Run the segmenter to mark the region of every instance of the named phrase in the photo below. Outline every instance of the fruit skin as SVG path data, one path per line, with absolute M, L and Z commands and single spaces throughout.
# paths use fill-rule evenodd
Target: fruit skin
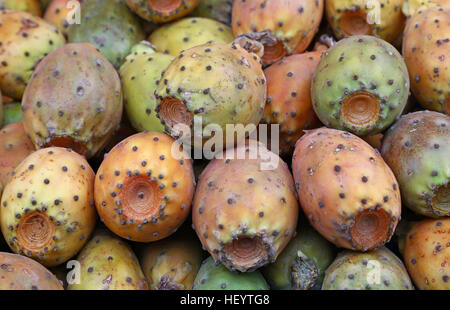
M 35 150 L 31 140 L 27 137 L 22 123 L 13 123 L 15 124 L 10 124 L 4 127 L 0 130 L 0 183 L 5 187 L 8 181 L 13 174 L 14 169 L 29 155 Z
M 201 246 L 198 241 L 193 238 L 190 234 L 183 233 L 182 235 L 180 230 L 177 234 L 169 238 L 154 243 L 146 244 L 141 251 L 139 256 L 141 265 L 144 273 L 148 281 L 151 290 L 191 290 L 194 281 L 202 262 L 202 251 Z
M 355 35 L 373 35 L 391 43 L 400 37 L 405 23 L 405 17 L 402 13 L 402 5 L 404 0 L 391 0 L 383 1 L 383 4 L 378 7 L 374 4 L 377 2 L 371 2 L 356 0 L 327 0 L 325 4 L 326 17 L 337 39 L 341 39 L 344 37 Z
M 227 25 L 231 25 L 232 12 L 233 0 L 200 0 L 200 3 L 190 15 L 194 17 L 204 17 L 213 19 Z
M 226 44 L 230 43 L 235 39 L 231 28 L 228 26 L 211 19 L 195 17 L 181 19 L 173 23 L 161 26 L 150 35 L 149 40 L 151 43 L 155 45 L 157 51 L 163 53 L 170 54 L 177 57 L 183 51 L 193 47 L 211 42 L 223 43 Z
M 157 107 L 158 116 L 169 134 L 176 138 L 180 137 L 180 131 L 174 126 L 180 123 L 190 126 L 194 139 L 201 138 L 204 142 L 212 136 L 204 128 L 212 124 L 221 128 L 226 148 L 235 144 L 225 141 L 227 134 L 226 125 L 242 124 L 244 127 L 248 125 L 257 125 L 261 120 L 266 98 L 266 80 L 258 57 L 255 53 L 250 53 L 236 44 L 228 45 L 221 43 L 210 43 L 192 48 L 184 52 L 170 64 L 162 76 L 155 94 L 159 101 Z M 194 128 L 201 128 L 203 132 L 200 133 Z M 243 130 L 236 129 L 241 134 Z
M 304 221 L 300 223 L 297 234 L 289 243 L 274 263 L 264 268 L 263 274 L 269 283 L 272 289 L 291 290 L 297 290 L 320 289 L 325 275 L 325 271 L 335 258 L 336 254 L 335 247 L 327 241 L 310 226 Z
M 116 234 L 129 240 L 141 242 L 147 242 L 160 240 L 174 233 L 183 222 L 189 214 L 195 186 L 194 176 L 191 159 L 176 159 L 172 153 L 172 146 L 175 141 L 169 136 L 162 133 L 152 132 L 144 132 L 132 136 L 121 142 L 108 153 L 97 172 L 95 184 L 95 200 L 98 213 L 107 227 Z M 185 152 L 181 154 L 188 158 Z
M 66 43 L 64 37 L 56 28 L 40 18 L 29 13 L 20 11 L 5 10 L 0 12 L 0 22 L 3 26 L 0 29 L 0 38 L 2 38 L 2 48 L 3 52 L 0 56 L 0 88 L 3 95 L 20 100 L 31 77 L 37 63 L 46 55 Z
M 37 0 L 0 0 L 0 10 L 9 10 L 24 11 L 33 14 L 37 16 L 42 16 L 42 12 L 41 3 Z
M 81 6 L 81 24 L 72 24 L 68 29 L 68 41 L 72 43 L 80 43 L 85 42 L 93 45 L 113 64 L 116 69 L 119 69 L 125 58 L 129 53 L 132 46 L 145 39 L 145 34 L 139 21 L 135 15 L 128 9 L 123 0 L 84 0 Z
M 352 134 L 334 129 L 321 128 L 307 132 L 297 143 L 292 162 L 292 166 L 296 187 L 301 205 L 312 226 L 323 236 L 331 242 L 340 247 L 364 252 L 382 245 L 390 240 L 401 215 L 401 200 L 397 182 L 392 172 L 379 153 L 363 140 Z
M 450 69 L 446 62 L 450 57 L 450 47 L 448 35 L 450 31 L 450 4 L 448 9 L 439 9 L 431 8 L 426 10 L 421 14 L 417 14 L 408 20 L 404 33 L 403 45 L 402 49 L 404 58 L 410 75 L 412 92 L 422 106 L 428 109 L 444 113 L 450 116 Z
M 213 258 L 211 256 L 203 262 L 197 275 L 193 286 L 193 290 L 269 290 L 269 286 L 262 275 L 260 271 L 256 271 L 243 273 L 229 271 L 226 267 L 220 264 L 216 264 Z
M 321 124 L 315 113 L 311 102 L 310 89 L 312 77 L 321 57 L 322 52 L 311 52 L 307 53 L 285 57 L 281 60 L 263 71 L 267 80 L 267 102 L 264 111 L 263 122 L 269 124 L 280 124 L 280 134 L 279 138 L 281 155 L 291 155 L 294 149 L 296 141 L 304 134 L 304 130 L 316 128 Z
M 83 246 L 86 242 L 94 228 L 96 221 L 96 216 L 94 204 L 94 173 L 85 159 L 80 155 L 68 149 L 53 147 L 36 151 L 21 162 L 15 170 L 15 174 L 8 182 L 3 193 L 0 211 L 1 219 L 1 230 L 12 251 L 32 258 L 44 265 L 49 267 L 61 264 L 73 257 Z
M 409 80 L 407 68 L 400 54 L 392 45 L 375 37 L 374 36 L 354 36 L 343 39 L 327 51 L 322 58 L 314 75 L 311 90 L 314 109 L 322 123 L 331 128 L 349 131 L 360 136 L 377 134 L 388 128 L 404 110 L 409 94 Z
M 248 1 L 234 1 L 232 15 L 232 25 L 235 36 L 247 34 L 251 36 L 258 37 L 262 32 L 266 31 L 261 42 L 265 47 L 265 53 L 262 59 L 265 63 L 269 65 L 279 60 L 286 55 L 296 54 L 304 52 L 311 42 L 318 30 L 323 15 L 324 7 L 324 0 L 313 1 L 307 0 L 280 0 L 276 1 L 256 0 L 250 0 Z
M 386 247 L 381 248 L 365 253 L 346 251 L 339 253 L 336 259 L 326 271 L 322 289 L 323 290 L 415 290 L 405 267 L 400 259 Z
M 148 44 L 145 40 L 144 43 L 140 43 L 134 47 L 135 51 L 130 54 L 126 59 L 120 70 L 124 99 L 124 106 L 128 117 L 134 128 L 139 131 L 151 131 L 164 132 L 164 127 L 156 116 L 156 110 L 157 100 L 154 93 L 157 87 L 157 82 L 161 77 L 162 73 L 175 57 L 173 56 L 155 52 Z
M 420 12 L 422 12 L 429 8 L 450 8 L 450 1 L 446 0 L 405 0 L 402 7 L 402 10 L 405 16 L 409 18 L 416 14 Z
M 449 199 L 448 199 L 450 183 L 450 143 L 450 117 L 441 113 L 429 111 L 420 111 L 405 115 L 389 129 L 384 138 L 381 150 L 381 154 L 394 173 L 399 183 L 403 202 L 409 208 L 415 212 L 430 217 L 450 216 Z
M 70 27 L 71 18 L 74 17 L 72 13 L 77 8 L 75 5 L 76 3 L 72 0 L 53 0 L 50 4 L 45 10 L 44 19 L 49 23 L 56 27 L 67 37 L 68 31 L 69 25 Z
M 3 118 L 3 99 L 1 95 L 1 91 L 0 94 L 0 130 L 3 126 L 3 121 L 4 123 Z
M 409 273 L 418 289 L 423 290 L 450 290 L 450 272 L 448 263 L 450 259 L 450 217 L 438 219 L 427 219 L 413 225 L 409 231 L 406 240 L 404 252 L 404 260 Z
M 58 279 L 48 270 L 43 266 L 31 259 L 20 255 L 3 252 L 0 252 L 0 280 L 0 290 L 64 290 Z
M 293 179 L 286 163 L 273 153 L 267 150 L 263 144 L 251 140 L 245 145 L 240 145 L 234 149 L 229 149 L 210 162 L 201 175 L 197 187 L 194 199 L 192 213 L 195 230 L 205 249 L 212 255 L 216 262 L 224 264 L 230 270 L 237 270 L 243 272 L 252 271 L 274 261 L 293 236 L 296 228 L 299 208 L 296 197 Z M 268 159 L 272 164 L 268 167 L 264 166 Z
M 107 59 L 88 43 L 73 43 L 65 45 L 44 58 L 38 65 L 26 90 L 22 101 L 23 115 L 23 122 L 27 133 L 37 148 L 53 146 L 69 147 L 90 159 L 95 154 L 104 146 L 119 127 L 123 109 L 120 79 L 117 73 Z
M 158 23 L 166 23 L 177 19 L 185 16 L 195 9 L 198 4 L 200 0 L 168 0 L 164 1 L 158 0 L 125 0 L 126 3 L 132 11 L 134 11 L 137 15 L 146 20 Z
M 21 122 L 22 120 L 22 116 L 21 103 L 15 102 L 17 103 L 10 103 L 4 106 L 3 109 L 3 125 L 0 125 L 1 128 L 1 126 L 5 126 L 9 124 Z M 2 117 L 1 114 L 2 112 L 0 112 L 0 118 Z M 1 109 L 1 104 L 0 106 L 0 111 Z
M 81 265 L 80 284 L 73 283 L 68 285 L 68 290 L 148 290 L 148 284 L 135 254 L 127 243 L 121 239 L 114 236 L 106 230 L 97 230 L 93 237 L 78 255 L 77 260 Z

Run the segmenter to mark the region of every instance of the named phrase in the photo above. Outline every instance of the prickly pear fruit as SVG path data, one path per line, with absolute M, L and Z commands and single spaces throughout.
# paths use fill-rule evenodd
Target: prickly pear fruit
M 250 139 L 247 145 L 241 145 L 234 149 L 229 149 L 210 162 L 200 177 L 195 195 L 193 206 L 193 222 L 197 234 L 206 250 L 214 257 L 215 261 L 224 264 L 229 270 L 250 271 L 256 269 L 274 261 L 293 236 L 297 225 L 298 207 L 293 180 L 287 165 L 275 154 L 266 149 L 264 145 Z
M 252 38 L 260 41 L 264 46 L 264 55 L 261 59 L 267 64 L 271 64 L 279 60 L 286 55 L 301 53 L 309 46 L 318 30 L 323 14 L 324 4 L 324 0 L 309 1 L 311 0 L 280 0 L 276 1 L 256 0 L 249 0 L 247 1 L 234 1 L 232 15 L 232 25 L 235 36 L 242 35 L 247 35 Z
M 42 11 L 41 4 L 39 0 L 0 0 L 0 10 L 9 10 L 24 11 L 33 14 L 37 16 L 42 16 Z
M 5 126 L 9 124 L 21 122 L 22 120 L 22 115 L 21 104 L 20 102 L 18 103 L 12 103 L 8 104 L 3 107 L 3 125 L 1 126 Z M 0 111 L 0 118 L 2 117 Z M 0 104 L 0 108 L 1 110 L 1 106 Z
M 170 24 L 165 25 L 159 28 L 152 33 L 149 38 L 150 42 L 155 45 L 158 52 L 169 54 L 177 56 L 183 51 L 193 47 L 211 42 L 223 43 L 226 44 L 231 43 L 234 39 L 233 33 L 231 28 L 214 20 L 206 18 L 193 17 L 191 18 L 185 18 Z
M 55 266 L 63 263 L 75 255 L 83 246 L 94 228 L 96 217 L 94 202 L 94 173 L 86 160 L 80 155 L 68 149 L 53 147 L 36 151 L 21 162 L 6 186 L 3 193 L 0 211 L 1 227 L 2 232 L 11 249 L 15 252 L 32 258 L 47 266 Z
M 0 93 L 0 130 L 3 126 L 3 100 L 1 95 L 1 91 Z
M 264 268 L 263 274 L 269 283 L 272 289 L 302 290 L 315 289 L 320 289 L 325 275 L 325 271 L 335 258 L 336 254 L 335 247 L 327 241 L 311 227 L 306 223 L 301 222 L 297 235 L 292 239 L 274 263 Z
M 80 283 L 69 284 L 68 289 L 71 290 L 148 290 L 148 284 L 135 254 L 127 243 L 121 239 L 114 236 L 105 230 L 100 230 L 95 233 L 93 237 L 78 255 L 77 259 L 81 266 Z
M 280 131 L 279 142 L 280 154 L 285 155 L 292 154 L 297 140 L 304 134 L 304 130 L 316 128 L 320 126 L 320 122 L 315 113 L 311 101 L 310 91 L 312 76 L 320 60 L 321 52 L 310 52 L 286 57 L 268 68 L 264 71 L 267 81 L 267 103 L 264 111 L 263 122 L 271 124 L 280 124 Z
M 381 246 L 390 240 L 401 215 L 401 201 L 397 182 L 392 172 L 379 153 L 363 140 L 349 133 L 333 129 L 321 128 L 309 132 L 301 138 L 297 143 L 292 162 L 293 172 L 300 203 L 312 226 L 327 239 L 340 247 L 361 251 L 366 251 Z
M 407 68 L 399 52 L 391 44 L 372 36 L 359 35 L 343 39 L 329 49 L 322 58 L 317 68 L 313 78 L 311 93 L 313 102 L 313 106 L 319 118 L 326 126 L 348 131 L 361 136 L 379 133 L 389 127 L 402 112 L 406 105 L 409 93 L 409 80 Z
M 194 17 L 204 17 L 213 19 L 227 25 L 231 25 L 232 12 L 233 0 L 200 0 L 200 2 L 193 12 L 190 15 Z
M 107 142 L 119 125 L 122 114 L 122 98 L 120 78 L 108 60 L 91 45 L 87 43 L 74 43 L 65 45 L 44 58 L 37 67 L 24 94 L 22 103 L 23 111 L 23 122 L 27 133 L 37 148 L 42 148 L 51 146 L 68 147 L 89 158 L 99 151 Z
M 61 33 L 67 36 L 69 27 L 72 20 L 77 15 L 74 15 L 77 9 L 80 8 L 80 4 L 78 4 L 72 0 L 53 0 L 47 8 L 44 15 L 44 19 L 49 23 L 53 25 L 59 29 Z
M 450 56 L 450 4 L 448 9 L 427 9 L 421 14 L 417 14 L 408 20 L 404 33 L 403 46 L 403 54 L 409 73 L 411 81 L 411 90 L 421 105 L 428 109 L 444 113 L 450 116 L 450 69 L 447 63 Z
M 163 133 L 151 132 L 135 134 L 121 142 L 108 153 L 98 170 L 95 183 L 95 199 L 98 213 L 108 228 L 116 234 L 129 240 L 141 242 L 148 242 L 162 239 L 172 234 L 184 221 L 189 213 L 194 192 L 195 182 L 191 160 L 176 158 L 176 155 L 188 159 L 187 153 L 173 154 L 172 150 L 175 140 Z
M 429 8 L 450 8 L 450 1 L 448 0 L 404 0 L 402 10 L 405 16 L 409 18 L 416 14 L 420 12 L 420 14 L 424 11 Z
M 142 250 L 141 256 L 139 255 L 142 268 L 152 290 L 188 290 L 192 289 L 193 283 L 200 267 L 202 260 L 202 251 L 200 243 L 190 236 L 185 234 L 180 239 L 180 232 L 177 235 L 154 243 L 147 244 Z
M 256 271 L 243 273 L 229 271 L 226 267 L 221 264 L 217 264 L 212 257 L 208 257 L 203 263 L 196 277 L 193 287 L 194 290 L 268 290 L 269 286 L 260 271 Z
M 335 36 L 339 39 L 350 36 L 357 35 L 373 35 L 389 42 L 393 42 L 401 35 L 405 22 L 405 17 L 402 13 L 402 5 L 404 0 L 389 0 L 382 3 L 375 1 L 371 3 L 358 0 L 328 0 L 325 4 L 326 17 L 333 30 Z
M 148 21 L 151 21 L 159 23 L 164 23 L 172 21 L 187 15 L 193 10 L 194 10 L 199 3 L 200 0 L 132 0 L 124 0 L 129 7 L 129 8 L 142 18 Z
M 450 290 L 450 269 L 449 265 L 450 257 L 450 217 L 439 219 L 427 219 L 415 224 L 408 232 L 406 239 L 404 253 L 404 260 L 407 268 L 417 288 L 424 290 Z
M 402 196 L 403 203 L 413 211 L 426 216 L 435 217 L 450 216 L 450 143 L 450 116 L 430 111 L 421 111 L 405 115 L 389 129 L 384 138 L 381 152 L 383 157 L 394 173 L 399 183 Z
M 414 290 L 411 280 L 401 260 L 387 248 L 383 247 L 364 253 L 345 251 L 341 252 L 336 259 L 326 271 L 322 289 L 323 290 Z
M 64 290 L 58 279 L 48 270 L 44 266 L 29 258 L 20 255 L 2 252 L 0 252 L 0 290 Z
M 0 41 L 2 48 L 2 53 L 0 56 L 0 88 L 3 94 L 9 97 L 20 100 L 31 77 L 37 63 L 46 55 L 66 43 L 64 37 L 59 30 L 42 19 L 27 12 L 17 11 L 5 10 L 0 12 Z
M 15 123 L 3 127 L 0 131 L 0 183 L 5 187 L 9 179 L 13 174 L 14 169 L 29 155 L 35 150 L 31 140 L 27 137 L 22 123 Z
M 161 77 L 162 72 L 164 71 L 174 58 L 173 56 L 155 52 L 147 43 L 143 42 L 134 47 L 132 52 L 126 59 L 120 70 L 124 99 L 124 106 L 130 121 L 135 129 L 139 131 L 151 131 L 164 132 L 164 127 L 156 116 L 155 110 L 157 102 L 154 92 L 158 86 L 157 83 Z
M 135 15 L 131 12 L 122 0 L 84 0 L 81 6 L 81 24 L 74 23 L 68 27 L 68 41 L 75 43 L 87 42 L 93 45 L 114 65 L 116 69 L 119 69 L 125 58 L 129 53 L 132 46 L 145 39 L 145 34 L 139 21 Z
M 157 108 L 158 116 L 168 132 L 174 137 L 178 138 L 181 134 L 180 125 L 185 125 L 191 128 L 193 138 L 205 141 L 212 136 L 204 127 L 213 124 L 220 127 L 224 141 L 230 130 L 227 131 L 227 124 L 233 125 L 241 124 L 245 127 L 252 125 L 256 126 L 261 120 L 266 98 L 266 82 L 259 58 L 256 54 L 248 52 L 237 44 L 228 45 L 221 43 L 210 43 L 188 49 L 171 63 L 162 76 L 155 94 L 159 101 Z M 240 134 L 244 134 L 242 129 L 232 127 Z M 227 141 L 226 147 L 234 145 L 234 141 Z M 202 128 L 200 134 L 195 128 Z

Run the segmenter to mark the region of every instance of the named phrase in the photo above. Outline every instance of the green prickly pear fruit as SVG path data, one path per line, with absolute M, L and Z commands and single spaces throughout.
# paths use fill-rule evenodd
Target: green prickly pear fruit
M 200 0 L 199 4 L 196 9 L 189 15 L 195 17 L 203 17 L 213 19 L 218 21 L 226 25 L 231 25 L 232 14 L 233 0 Z
M 275 262 L 264 268 L 263 274 L 269 283 L 272 289 L 295 290 L 299 290 L 320 289 L 325 275 L 325 271 L 335 258 L 336 254 L 335 247 L 327 241 L 310 226 L 306 223 L 301 223 L 296 236 L 291 240 L 287 246 L 281 253 Z
M 67 37 L 69 27 L 72 21 L 72 18 L 76 17 L 76 12 L 75 10 L 79 9 L 81 4 L 76 2 L 80 2 L 83 0 L 53 0 L 50 4 L 45 11 L 44 18 L 48 22 L 56 27 Z
M 97 231 L 92 238 L 78 255 L 77 259 L 81 266 L 80 283 L 69 283 L 68 290 L 148 290 L 148 284 L 137 258 L 130 246 L 123 240 L 112 235 L 106 229 Z
M 450 143 L 450 116 L 441 113 L 429 111 L 420 111 L 405 115 L 389 129 L 384 138 L 381 152 L 383 157 L 394 173 L 399 183 L 403 203 L 416 213 L 431 217 L 450 216 Z
M 412 92 L 422 106 L 428 109 L 444 113 L 450 116 L 450 69 L 448 65 L 448 60 L 450 57 L 450 40 L 449 36 L 450 30 L 450 4 L 448 9 L 438 8 L 432 8 L 425 10 L 422 14 L 417 14 L 408 20 L 404 33 L 403 45 L 402 49 L 404 58 L 408 69 L 411 82 L 411 88 Z
M 136 134 L 119 143 L 108 153 L 97 172 L 95 184 L 95 198 L 97 210 L 102 220 L 109 229 L 116 234 L 129 240 L 141 242 L 157 241 L 171 235 L 182 224 L 189 214 L 195 186 L 194 175 L 191 160 L 178 158 L 172 151 L 175 140 L 166 134 L 154 132 L 146 132 Z M 188 158 L 187 152 L 182 152 L 179 157 Z
M 20 100 L 31 77 L 37 63 L 45 56 L 65 43 L 65 39 L 59 30 L 42 19 L 29 13 L 20 11 L 5 10 L 0 12 L 0 41 L 3 53 L 0 56 L 0 87 L 2 94 L 15 99 Z
M 211 256 L 203 262 L 197 275 L 193 286 L 193 290 L 269 290 L 269 286 L 260 271 L 256 271 L 243 273 L 229 271 L 226 267 L 221 264 L 217 264 Z
M 193 10 L 194 10 L 199 3 L 200 0 L 125 0 L 130 9 L 142 18 L 148 21 L 151 21 L 157 23 L 164 23 L 172 21 L 187 15 Z
M 47 269 L 42 265 L 31 259 L 20 255 L 2 252 L 0 252 L 0 290 L 64 290 L 58 279 Z
M 363 140 L 350 133 L 333 129 L 322 128 L 308 132 L 297 143 L 292 162 L 293 172 L 300 203 L 311 225 L 325 238 L 339 247 L 364 252 L 383 245 L 391 239 L 401 215 L 401 200 L 398 184 L 392 172 L 379 153 Z
M 190 18 L 185 18 L 170 24 L 165 25 L 159 28 L 152 33 L 149 38 L 150 42 L 155 45 L 158 52 L 169 54 L 177 56 L 183 51 L 193 47 L 211 42 L 223 43 L 226 44 L 230 43 L 235 39 L 231 28 L 212 19 L 195 17 Z
M 450 217 L 438 219 L 426 219 L 414 224 L 407 234 L 403 255 L 406 266 L 410 275 L 418 289 L 423 290 L 450 290 L 450 271 L 449 267 L 450 255 Z
M 87 43 L 71 43 L 64 46 L 53 52 L 41 61 L 35 71 L 26 90 L 22 101 L 23 115 L 23 122 L 27 133 L 37 148 L 42 148 L 51 146 L 68 147 L 85 156 L 90 158 L 103 148 L 119 126 L 123 111 L 121 84 L 119 76 L 107 59 L 91 45 Z
M 3 126 L 14 123 L 18 123 L 22 121 L 22 116 L 21 103 L 9 103 L 3 107 Z M 0 118 L 2 117 L 0 111 Z M 1 110 L 1 106 L 0 104 L 0 108 Z
M 7 10 L 24 11 L 35 15 L 41 17 L 42 15 L 42 9 L 41 4 L 39 0 L 0 0 L 0 10 Z
M 234 149 L 226 150 L 215 159 L 211 161 L 202 173 L 197 187 L 193 204 L 192 218 L 196 233 L 205 249 L 213 256 L 216 261 L 225 265 L 228 269 L 245 272 L 254 270 L 274 261 L 292 238 L 295 232 L 299 210 L 292 176 L 286 163 L 275 154 L 266 149 L 264 145 L 254 140 L 249 140 L 247 145 L 241 145 Z
M 120 74 L 124 97 L 124 106 L 130 121 L 135 129 L 139 131 L 147 131 L 164 132 L 164 127 L 157 117 L 155 109 L 157 104 L 157 100 L 154 94 L 157 87 L 157 83 L 161 77 L 162 72 L 166 69 L 175 57 L 160 53 L 156 53 L 148 43 L 141 43 L 132 48 L 132 52 L 126 59 L 124 64 L 120 67 Z
M 387 42 L 372 36 L 360 35 L 343 39 L 329 49 L 322 58 L 313 77 L 311 92 L 314 109 L 320 120 L 328 127 L 349 131 L 360 136 L 377 134 L 385 130 L 400 116 L 406 105 L 409 94 L 409 80 L 407 68 L 399 52 Z
M 409 18 L 418 13 L 420 14 L 424 11 L 429 8 L 450 8 L 450 1 L 446 0 L 405 0 L 403 3 L 402 10 L 405 16 Z
M 269 65 L 279 60 L 285 56 L 304 52 L 312 41 L 318 30 L 322 19 L 324 8 L 324 0 L 280 0 L 276 1 L 258 0 L 249 0 L 245 1 L 234 1 L 232 15 L 232 25 L 235 36 L 244 35 L 248 36 L 261 42 L 264 46 L 264 54 L 262 57 L 263 62 Z
M 229 45 L 221 43 L 209 43 L 204 45 L 196 46 L 182 53 L 171 63 L 162 76 L 155 94 L 159 101 L 157 105 L 158 116 L 169 134 L 176 138 L 186 135 L 185 131 L 180 129 L 181 125 L 190 128 L 195 142 L 199 140 L 204 142 L 213 136 L 213 132 L 208 132 L 209 125 L 214 125 L 214 129 L 224 134 L 217 139 L 223 139 L 225 147 L 234 146 L 234 141 L 225 141 L 227 136 L 237 132 L 239 137 L 244 136 L 250 131 L 254 131 L 261 119 L 266 100 L 266 80 L 261 66 L 259 57 L 236 44 Z M 227 130 L 227 125 L 237 125 L 242 124 L 242 128 L 234 127 Z
M 341 252 L 336 259 L 326 271 L 322 289 L 323 290 L 414 290 L 414 287 L 403 263 L 395 254 L 385 247 L 384 247 L 365 253 L 346 251 Z
M 46 266 L 55 266 L 63 263 L 71 258 L 83 247 L 94 228 L 96 221 L 96 215 L 94 203 L 94 173 L 86 160 L 80 155 L 68 149 L 53 147 L 36 151 L 23 160 L 15 170 L 14 174 L 6 185 L 2 197 L 0 212 L 0 222 L 2 232 L 11 249 L 15 252 L 32 258 Z
M 81 23 L 70 25 L 68 31 L 68 42 L 79 43 L 83 42 L 90 43 L 100 50 L 101 53 L 114 65 L 116 69 L 119 69 L 125 58 L 129 53 L 132 46 L 145 39 L 145 34 L 139 21 L 136 16 L 132 13 L 122 0 L 85 0 L 81 5 Z

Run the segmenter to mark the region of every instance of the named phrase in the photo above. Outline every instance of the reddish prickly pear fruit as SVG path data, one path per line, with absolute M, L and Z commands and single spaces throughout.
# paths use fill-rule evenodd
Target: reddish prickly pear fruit
M 184 52 L 170 64 L 162 76 L 155 94 L 159 101 L 157 108 L 158 116 L 168 132 L 174 137 L 178 138 L 181 134 L 180 125 L 186 125 L 190 128 L 195 141 L 199 140 L 204 142 L 214 134 L 206 132 L 208 125 L 219 126 L 226 146 L 234 146 L 234 141 L 225 142 L 227 135 L 231 135 L 227 125 L 243 125 L 241 129 L 231 126 L 241 137 L 248 133 L 247 127 L 256 127 L 261 120 L 266 99 L 266 80 L 261 66 L 259 57 L 255 54 L 246 50 L 233 42 L 230 46 L 222 43 L 210 43 L 194 47 Z M 198 132 L 197 128 L 201 128 L 201 132 Z
M 298 207 L 293 180 L 287 165 L 275 154 L 266 149 L 264 145 L 250 139 L 247 145 L 242 145 L 226 151 L 220 156 L 210 162 L 201 175 L 195 195 L 193 206 L 193 223 L 197 234 L 206 250 L 212 255 L 216 262 L 224 264 L 228 269 L 245 272 L 254 270 L 274 261 L 293 236 L 297 225 Z
M 309 46 L 318 30 L 323 14 L 324 4 L 323 0 L 312 1 L 308 0 L 281 0 L 277 1 L 255 0 L 250 0 L 246 1 L 234 1 L 232 16 L 232 25 L 235 36 L 242 35 L 246 35 L 261 42 L 264 46 L 264 55 L 261 59 L 267 64 L 271 64 L 279 60 L 286 55 L 301 53 Z
M 148 281 L 151 290 L 191 290 L 202 261 L 202 248 L 198 241 L 183 232 L 183 237 L 179 231 L 177 235 L 157 242 L 148 244 L 143 247 L 139 256 L 142 269 Z
M 204 17 L 213 19 L 227 25 L 231 25 L 232 12 L 233 0 L 200 0 L 199 4 L 196 8 L 190 15 L 196 17 Z
M 146 132 L 134 135 L 121 142 L 107 154 L 97 173 L 95 184 L 95 199 L 98 213 L 107 227 L 116 234 L 129 240 L 141 242 L 148 242 L 162 239 L 172 234 L 184 221 L 189 213 L 194 192 L 195 182 L 191 160 L 178 158 L 173 154 L 172 149 L 176 142 L 170 136 L 155 132 Z M 187 152 L 182 152 L 180 157 L 188 158 Z
M 129 8 L 142 18 L 149 21 L 160 23 L 164 23 L 172 21 L 185 16 L 195 9 L 198 4 L 200 0 L 124 0 L 129 7 Z
M 22 161 L 7 184 L 3 192 L 0 211 L 1 227 L 2 232 L 11 249 L 15 252 L 32 258 L 47 266 L 55 266 L 63 263 L 75 255 L 83 246 L 89 237 L 96 222 L 96 216 L 94 202 L 94 173 L 86 160 L 80 155 L 68 149 L 53 147 L 52 148 L 42 149 L 35 152 Z
M 341 252 L 336 259 L 326 271 L 324 280 L 322 290 L 415 290 L 405 267 L 399 258 L 387 248 L 382 247 L 365 253 L 346 251 Z
M 91 45 L 87 43 L 73 43 L 65 45 L 44 58 L 37 67 L 24 94 L 22 103 L 23 111 L 23 122 L 27 133 L 37 148 L 43 148 L 51 146 L 68 147 L 89 158 L 102 149 L 119 126 L 122 115 L 122 95 L 120 78 L 108 60 Z
M 304 130 L 316 128 L 320 126 L 320 122 L 315 113 L 311 101 L 310 91 L 312 76 L 320 60 L 321 52 L 311 52 L 303 54 L 288 56 L 268 68 L 264 71 L 267 81 L 267 103 L 264 111 L 263 122 L 271 124 L 280 124 L 279 146 L 281 155 L 287 155 L 292 154 L 297 140 L 304 134 Z
M 325 4 L 325 8 L 327 19 L 332 28 L 334 33 L 338 39 L 345 37 L 356 35 L 373 35 L 389 42 L 393 42 L 401 35 L 405 22 L 405 17 L 402 13 L 402 5 L 404 0 L 392 0 L 386 1 L 382 4 L 376 1 L 363 5 L 364 1 L 356 0 L 327 0 Z
M 48 270 L 44 266 L 29 258 L 20 255 L 2 252 L 0 252 L 0 290 L 64 290 L 58 279 Z
M 2 94 L 15 99 L 20 100 L 31 77 L 37 63 L 45 56 L 65 43 L 64 37 L 59 30 L 42 19 L 29 13 L 20 11 L 5 10 L 0 12 L 0 34 L 2 50 L 0 57 L 0 87 Z
M 41 4 L 39 0 L 0 0 L 0 10 L 9 10 L 24 11 L 33 14 L 37 16 L 42 16 L 42 9 Z
M 343 39 L 329 49 L 322 58 L 314 74 L 311 91 L 313 106 L 320 120 L 328 127 L 349 131 L 360 136 L 376 134 L 381 132 L 388 128 L 404 110 L 409 94 L 409 80 L 407 68 L 399 52 L 387 42 L 372 36 L 361 35 Z
M 79 283 L 75 281 L 67 286 L 69 290 L 148 290 L 148 284 L 140 266 L 137 257 L 129 245 L 123 240 L 112 235 L 106 229 L 97 231 L 92 238 L 78 255 L 77 260 L 81 266 L 81 272 L 78 279 Z
M 13 174 L 14 169 L 29 155 L 35 150 L 31 140 L 27 137 L 22 123 L 15 123 L 6 126 L 0 130 L 0 183 L 5 187 L 9 179 Z
M 429 111 L 420 111 L 405 115 L 389 129 L 384 138 L 381 152 L 383 157 L 394 173 L 399 183 L 402 196 L 403 203 L 413 211 L 426 216 L 435 217 L 450 216 L 450 206 L 449 202 L 450 190 L 450 117 L 441 113 Z
M 406 237 L 405 246 L 403 255 L 406 266 L 410 275 L 418 289 L 423 290 L 450 290 L 450 269 L 449 265 L 450 257 L 450 217 L 438 219 L 427 219 L 413 225 Z
M 401 215 L 401 205 L 400 194 L 397 182 L 392 172 L 379 153 L 363 140 L 349 133 L 333 129 L 321 128 L 309 132 L 300 139 L 297 143 L 292 162 L 293 171 L 300 203 L 312 226 L 327 239 L 340 247 L 361 251 L 366 251 L 381 246 L 390 240 Z
M 431 8 L 426 10 L 420 14 L 417 14 L 408 20 L 404 33 L 403 46 L 403 55 L 408 68 L 411 81 L 411 90 L 421 105 L 428 109 L 444 113 L 450 116 L 450 69 L 447 64 L 450 57 L 450 45 L 449 41 L 450 25 L 450 4 L 448 9 L 439 8 L 441 9 Z
M 195 17 L 185 18 L 170 24 L 165 25 L 157 29 L 150 35 L 149 40 L 152 44 L 154 44 L 158 52 L 169 54 L 177 56 L 183 51 L 193 47 L 211 42 L 223 43 L 226 44 L 231 43 L 234 39 L 232 29 L 228 26 L 211 19 Z
M 73 0 L 53 0 L 47 8 L 44 15 L 44 19 L 49 23 L 53 25 L 59 29 L 66 37 L 67 35 L 71 20 L 74 16 L 73 17 L 74 10 L 78 8 L 74 4 Z
M 429 8 L 450 8 L 450 1 L 448 0 L 404 0 L 402 10 L 405 16 L 409 18 L 416 14 L 420 14 L 424 11 Z
M 3 126 L 3 100 L 1 95 L 1 91 L 0 94 L 0 128 L 4 127 Z

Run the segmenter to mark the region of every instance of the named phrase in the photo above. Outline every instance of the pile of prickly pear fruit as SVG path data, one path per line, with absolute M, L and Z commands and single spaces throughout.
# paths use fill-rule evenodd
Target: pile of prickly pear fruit
M 332 290 L 450 290 L 450 3 L 444 0 L 245 0 L 0 0 L 0 290 Z

